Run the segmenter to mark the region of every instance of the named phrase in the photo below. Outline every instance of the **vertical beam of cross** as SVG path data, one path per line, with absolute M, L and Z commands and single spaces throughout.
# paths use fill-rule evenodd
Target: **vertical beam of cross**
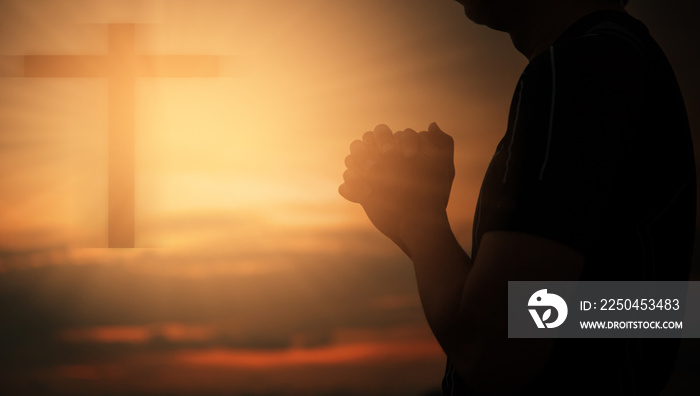
M 108 138 L 108 247 L 113 248 L 130 248 L 135 246 L 135 157 L 134 153 L 135 131 L 135 85 L 137 77 L 219 77 L 219 56 L 188 56 L 176 55 L 144 56 L 136 55 L 134 45 L 134 24 L 110 24 L 108 28 L 109 34 L 108 54 L 101 56 L 55 56 L 29 55 L 24 57 L 24 76 L 36 78 L 82 78 L 99 77 L 108 79 L 108 115 L 109 119 Z
M 109 125 L 108 130 L 108 184 L 109 188 L 108 201 L 108 239 L 110 247 L 135 247 L 135 198 L 134 183 L 135 157 L 134 153 L 135 105 L 135 73 L 133 61 L 134 47 L 134 26 L 121 26 L 110 26 L 108 44 L 109 51 L 108 112 Z

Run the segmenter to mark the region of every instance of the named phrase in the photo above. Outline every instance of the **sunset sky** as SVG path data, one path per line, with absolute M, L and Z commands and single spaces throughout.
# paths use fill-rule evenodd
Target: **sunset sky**
M 346 202 L 337 194 L 350 142 L 382 122 L 395 129 L 425 129 L 433 120 L 455 137 L 457 174 L 448 212 L 459 241 L 470 251 L 472 217 L 481 180 L 496 145 L 504 133 L 511 94 L 527 60 L 513 49 L 508 36 L 470 23 L 459 4 L 450 0 L 160 0 L 0 0 L 0 381 L 19 394 L 128 394 L 231 395 L 266 394 L 425 395 L 439 387 L 445 360 L 422 315 L 410 261 L 370 225 L 359 206 Z M 217 78 L 138 78 L 135 85 L 136 249 L 107 249 L 107 163 L 108 85 L 104 78 L 23 78 L 23 55 L 106 55 L 108 24 L 134 23 L 136 52 L 145 55 L 210 55 L 220 57 L 221 71 Z M 648 25 L 673 64 L 682 87 L 697 145 L 700 131 L 700 6 L 697 2 L 632 0 L 629 11 Z M 681 389 L 690 366 L 681 363 L 674 387 Z M 681 356 L 697 352 L 699 345 L 687 342 Z

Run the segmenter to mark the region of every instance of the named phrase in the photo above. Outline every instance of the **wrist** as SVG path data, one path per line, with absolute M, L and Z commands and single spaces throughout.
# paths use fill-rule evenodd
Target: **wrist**
M 427 239 L 434 237 L 443 237 L 452 233 L 445 208 L 423 208 L 412 211 L 400 224 L 399 231 L 400 237 L 410 251 L 417 244 L 424 245 Z

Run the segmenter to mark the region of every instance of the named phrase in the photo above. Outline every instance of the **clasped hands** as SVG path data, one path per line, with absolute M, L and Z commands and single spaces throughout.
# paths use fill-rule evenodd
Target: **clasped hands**
M 393 132 L 385 125 L 379 125 L 363 135 L 362 140 L 354 140 L 350 146 L 350 155 L 346 156 L 345 163 L 347 168 L 343 175 L 344 181 L 339 188 L 340 195 L 352 202 L 361 204 L 371 222 L 385 235 L 408 253 L 401 237 L 402 229 L 416 225 L 416 220 L 434 216 L 444 216 L 447 205 L 454 176 L 454 148 L 453 139 L 439 128 L 436 123 L 432 123 L 427 130 L 419 133 L 411 129 Z

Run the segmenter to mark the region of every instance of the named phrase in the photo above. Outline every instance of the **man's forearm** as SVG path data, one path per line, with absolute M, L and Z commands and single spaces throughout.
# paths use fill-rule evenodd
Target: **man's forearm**
M 419 292 L 424 311 L 429 324 L 441 344 L 450 343 L 451 334 L 454 330 L 456 322 L 459 318 L 460 306 L 466 279 L 472 265 L 471 258 L 462 248 L 456 239 L 451 229 L 445 211 L 440 211 L 426 213 L 422 213 L 412 217 L 411 221 L 401 225 L 401 238 L 409 252 L 414 265 Z

